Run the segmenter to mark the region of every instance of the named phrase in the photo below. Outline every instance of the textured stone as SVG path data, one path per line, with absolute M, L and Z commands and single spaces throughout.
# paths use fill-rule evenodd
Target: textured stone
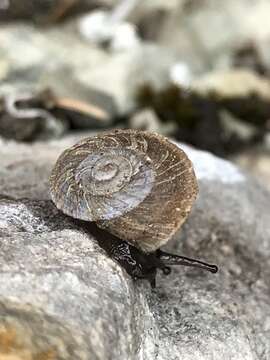
M 183 145 L 193 163 L 199 180 L 200 194 L 192 213 L 182 230 L 168 245 L 167 249 L 189 256 L 197 257 L 219 265 L 220 271 L 215 275 L 188 268 L 175 268 L 170 276 L 158 275 L 156 290 L 152 290 L 147 282 L 141 281 L 135 282 L 113 261 L 100 248 L 94 231 L 60 213 L 49 200 L 48 187 L 48 177 L 53 164 L 60 152 L 79 139 L 74 137 L 68 137 L 56 142 L 25 145 L 2 141 L 0 145 L 0 275 L 0 358 L 12 354 L 23 359 L 83 359 L 151 360 L 182 359 L 186 360 L 213 359 L 233 359 L 267 360 L 270 356 L 270 281 L 270 231 L 269 212 L 270 194 L 228 162 L 217 158 L 206 152 L 200 152 Z

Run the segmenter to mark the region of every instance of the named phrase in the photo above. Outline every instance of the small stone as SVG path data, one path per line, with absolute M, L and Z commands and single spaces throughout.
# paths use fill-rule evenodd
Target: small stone
M 170 76 L 172 83 L 179 86 L 179 87 L 188 88 L 190 85 L 192 80 L 192 76 L 191 71 L 187 63 L 182 62 L 173 65 L 170 70 Z
M 141 110 L 134 114 L 129 120 L 129 127 L 131 128 L 151 131 L 154 132 L 158 132 L 165 135 L 172 134 L 176 128 L 176 124 L 172 122 L 168 122 L 164 123 L 160 120 L 154 111 L 150 108 L 146 108 L 146 109 Z
M 242 121 L 234 116 L 233 115 L 232 113 L 226 110 L 221 110 L 219 113 L 222 126 L 224 130 L 224 135 L 229 137 L 235 135 L 242 141 L 245 142 L 253 141 L 252 140 L 259 132 L 258 128 L 253 125 L 246 122 Z
M 118 51 L 121 50 L 127 50 L 135 47 L 139 45 L 140 41 L 138 36 L 137 36 L 135 27 L 130 23 L 123 21 L 114 20 L 111 14 L 100 10 L 96 11 L 84 16 L 79 22 L 79 30 L 83 37 L 91 42 L 96 44 L 109 46 L 110 49 Z
M 202 94 L 214 93 L 223 98 L 248 97 L 250 95 L 254 94 L 263 99 L 270 100 L 270 84 L 268 80 L 248 70 L 235 69 L 237 70 L 219 71 L 210 73 L 198 78 L 192 82 L 191 87 L 192 89 L 197 91 Z
M 67 123 L 63 120 L 54 117 L 52 113 L 41 105 L 31 105 L 31 101 L 38 98 L 38 94 L 26 88 L 17 88 L 12 90 L 12 86 L 10 89 L 4 87 L 0 89 L 1 96 L 0 99 L 0 135 L 6 138 L 21 141 L 32 141 L 36 139 L 47 139 L 60 136 L 64 133 L 67 128 Z

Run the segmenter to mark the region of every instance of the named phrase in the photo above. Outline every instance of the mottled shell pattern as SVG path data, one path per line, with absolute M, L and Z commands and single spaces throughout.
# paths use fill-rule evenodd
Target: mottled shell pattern
M 58 159 L 52 172 L 50 181 L 51 197 L 56 206 L 66 214 L 74 218 L 96 222 L 98 226 L 136 246 L 146 252 L 153 252 L 169 240 L 185 220 L 196 197 L 198 189 L 196 179 L 191 162 L 182 150 L 162 136 L 152 132 L 133 130 L 116 130 L 111 132 L 107 132 L 83 140 L 64 152 Z

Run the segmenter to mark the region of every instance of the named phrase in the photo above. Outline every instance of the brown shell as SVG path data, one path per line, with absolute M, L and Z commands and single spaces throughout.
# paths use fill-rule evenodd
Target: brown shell
M 98 226 L 136 246 L 146 252 L 154 251 L 167 242 L 178 229 L 188 216 L 198 191 L 197 183 L 192 164 L 183 150 L 160 135 L 146 131 L 132 130 L 116 130 L 85 139 L 64 152 L 58 160 L 52 172 L 51 179 L 51 196 L 57 207 L 67 214 L 75 218 L 91 221 L 96 221 Z

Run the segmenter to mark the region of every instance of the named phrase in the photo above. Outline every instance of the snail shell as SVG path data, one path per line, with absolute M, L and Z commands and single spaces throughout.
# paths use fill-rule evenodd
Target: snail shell
M 98 226 L 128 242 L 146 252 L 154 251 L 167 242 L 185 220 L 197 195 L 198 187 L 192 164 L 184 152 L 164 137 L 155 133 L 135 130 L 116 130 L 85 139 L 64 152 L 59 158 L 52 172 L 50 182 L 51 197 L 56 206 L 66 214 L 74 218 L 96 222 Z

